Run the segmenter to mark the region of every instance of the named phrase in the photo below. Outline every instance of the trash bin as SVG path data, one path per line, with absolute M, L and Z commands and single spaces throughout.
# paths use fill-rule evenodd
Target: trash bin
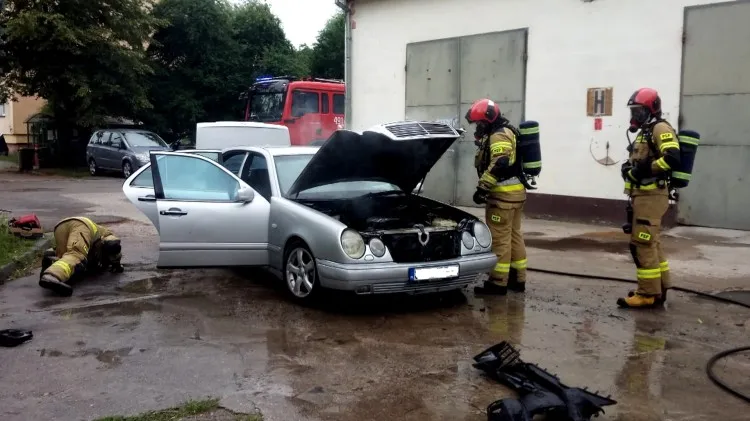
M 35 149 L 30 148 L 21 148 L 19 151 L 19 171 L 23 172 L 26 171 L 32 171 L 34 166 Z

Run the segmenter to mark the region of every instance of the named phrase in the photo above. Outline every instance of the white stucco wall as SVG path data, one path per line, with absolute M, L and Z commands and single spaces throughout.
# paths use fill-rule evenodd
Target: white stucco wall
M 660 91 L 667 119 L 677 126 L 680 90 L 684 6 L 719 2 L 699 0 L 548 0 L 354 0 L 356 29 L 352 32 L 352 124 L 355 131 L 378 123 L 403 119 L 405 110 L 405 59 L 407 43 L 529 27 L 525 119 L 540 121 L 543 158 L 543 171 L 538 183 L 540 193 L 616 199 L 623 199 L 619 164 L 604 167 L 591 156 L 604 157 L 606 142 L 610 143 L 610 155 L 616 162 L 625 158 L 627 142 L 625 135 L 629 120 L 627 100 L 636 89 L 647 86 Z M 594 118 L 586 116 L 587 88 L 613 87 L 613 117 L 603 117 L 603 130 L 594 131 Z

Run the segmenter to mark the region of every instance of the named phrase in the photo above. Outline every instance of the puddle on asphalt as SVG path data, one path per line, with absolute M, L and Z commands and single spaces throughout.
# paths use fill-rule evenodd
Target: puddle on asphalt
M 164 291 L 167 290 L 171 277 L 162 275 L 163 276 L 156 276 L 135 280 L 125 280 L 118 282 L 118 286 L 114 289 L 121 292 L 144 294 Z M 135 274 L 128 276 L 129 278 L 138 277 L 138 274 Z
M 744 304 L 750 306 L 750 290 L 737 290 L 733 291 L 725 291 L 714 294 L 720 297 L 730 299 Z
M 89 306 L 58 310 L 53 311 L 52 314 L 65 318 L 69 318 L 73 316 L 91 319 L 103 319 L 108 317 L 123 316 L 136 316 L 146 312 L 160 312 L 162 309 L 162 303 L 160 299 L 154 299 L 116 302 L 103 304 L 97 304 Z

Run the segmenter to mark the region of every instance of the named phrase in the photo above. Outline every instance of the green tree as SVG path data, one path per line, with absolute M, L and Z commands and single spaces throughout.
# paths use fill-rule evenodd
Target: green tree
M 344 12 L 337 12 L 326 24 L 319 34 L 313 49 L 310 64 L 311 70 L 314 76 L 327 78 L 344 79 L 345 57 L 345 38 L 346 18 Z
M 249 0 L 240 5 L 236 6 L 233 23 L 234 37 L 239 46 L 242 66 L 237 73 L 246 88 L 259 75 L 282 75 L 303 76 L 309 72 L 308 62 L 298 60 L 298 52 L 286 37 L 279 18 L 273 14 L 268 4 L 253 0 Z
M 232 8 L 226 0 L 162 0 L 154 7 L 153 16 L 167 23 L 154 34 L 148 50 L 148 57 L 155 71 L 150 84 L 149 94 L 154 107 L 153 111 L 143 115 L 142 120 L 168 137 L 181 136 L 193 132 L 197 121 L 208 121 L 232 118 L 232 105 L 237 103 L 237 94 L 228 86 L 234 77 L 237 58 L 237 47 L 232 37 Z
M 0 27 L 4 29 L 0 41 L 0 96 L 6 99 L 12 94 L 37 95 L 49 101 L 54 112 L 62 151 L 66 150 L 67 143 L 71 140 L 75 126 L 90 126 L 101 123 L 107 116 L 130 117 L 139 111 L 150 107 L 143 79 L 152 71 L 144 59 L 145 44 L 159 22 L 149 12 L 154 0 L 34 0 L 6 0 L 0 18 Z

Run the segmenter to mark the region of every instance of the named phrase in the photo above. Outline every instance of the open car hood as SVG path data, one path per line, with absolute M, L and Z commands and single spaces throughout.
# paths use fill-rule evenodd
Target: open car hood
M 365 131 L 361 134 L 346 130 L 338 130 L 325 142 L 303 170 L 288 191 L 288 196 L 292 197 L 305 190 L 323 185 L 348 181 L 382 181 L 396 185 L 406 193 L 410 193 L 460 135 L 452 126 L 443 123 L 406 121 L 379 125 Z

